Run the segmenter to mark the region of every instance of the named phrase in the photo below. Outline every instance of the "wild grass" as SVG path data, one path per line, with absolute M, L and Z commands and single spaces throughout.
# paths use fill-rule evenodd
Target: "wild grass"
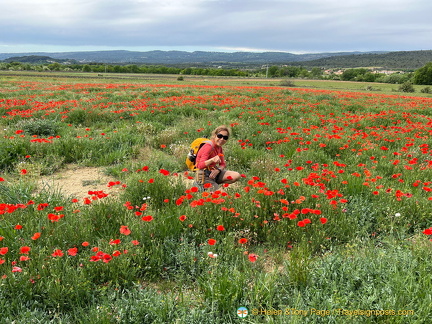
M 430 314 L 431 292 L 430 263 L 432 242 L 422 232 L 431 226 L 431 165 L 429 99 L 346 92 L 272 86 L 220 86 L 187 84 L 188 79 L 168 84 L 144 84 L 139 80 L 73 80 L 59 78 L 23 80 L 14 76 L 2 79 L 0 165 L 0 323 L 337 323 L 422 323 Z M 192 174 L 187 172 L 184 163 L 188 146 L 196 137 L 206 137 L 220 123 L 232 127 L 232 136 L 224 148 L 228 167 L 244 175 L 239 182 L 213 193 L 200 193 L 192 187 Z M 119 195 L 110 197 L 102 191 L 90 192 L 87 197 L 67 197 L 53 187 L 36 188 L 40 175 L 59 173 L 70 163 L 98 167 L 118 181 Z M 249 315 L 243 319 L 236 315 L 240 306 L 248 307 Z

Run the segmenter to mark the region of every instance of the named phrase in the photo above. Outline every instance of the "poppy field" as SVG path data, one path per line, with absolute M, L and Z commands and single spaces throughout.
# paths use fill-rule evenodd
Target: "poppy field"
M 432 262 L 432 98 L 285 87 L 228 86 L 126 83 L 92 80 L 2 78 L 0 82 L 0 294 L 1 322 L 104 323 L 309 323 L 379 322 L 386 323 L 421 323 L 429 314 L 432 301 Z M 242 180 L 213 192 L 200 192 L 193 184 L 193 173 L 187 172 L 185 161 L 190 143 L 197 137 L 207 137 L 219 125 L 230 126 L 232 133 L 224 148 L 228 169 L 242 173 Z M 99 167 L 111 180 L 99 190 L 89 190 L 85 196 L 67 196 L 57 188 L 38 180 L 61 174 L 67 165 Z M 243 319 L 236 310 L 245 306 L 249 313 Z

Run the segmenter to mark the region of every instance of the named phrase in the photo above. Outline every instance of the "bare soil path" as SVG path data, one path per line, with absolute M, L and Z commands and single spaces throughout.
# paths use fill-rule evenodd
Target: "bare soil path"
M 56 190 L 58 190 L 66 197 L 81 199 L 89 196 L 88 191 L 98 191 L 102 190 L 109 195 L 116 195 L 119 191 L 119 186 L 108 187 L 108 182 L 117 180 L 104 174 L 102 168 L 90 167 L 82 167 L 75 165 L 69 165 L 63 171 L 47 176 L 43 176 L 39 181 L 39 188 L 50 188 Z

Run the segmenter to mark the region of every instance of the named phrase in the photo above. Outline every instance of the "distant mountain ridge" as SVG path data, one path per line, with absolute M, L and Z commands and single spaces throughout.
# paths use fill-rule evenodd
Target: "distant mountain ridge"
M 226 68 L 241 68 L 256 67 L 260 65 L 300 65 L 305 67 L 336 68 L 376 67 L 384 69 L 415 70 L 432 61 L 432 50 L 385 52 L 386 51 L 364 52 L 311 53 L 307 54 L 295 54 L 283 52 L 265 52 L 261 53 L 249 52 L 215 52 L 197 51 L 193 52 L 179 51 L 163 51 L 157 50 L 144 52 L 121 50 L 113 50 L 111 51 L 63 52 L 51 53 L 47 52 L 25 53 L 0 53 L 0 59 L 4 62 L 16 61 L 29 63 L 38 59 L 47 61 L 51 59 L 56 62 L 82 63 L 123 64 L 144 64 L 182 66 L 204 66 L 208 67 L 222 66 Z
M 94 62 L 100 63 L 123 64 L 224 64 L 283 64 L 289 62 L 301 62 L 319 59 L 328 57 L 346 55 L 361 54 L 361 52 L 318 53 L 304 54 L 295 54 L 283 52 L 265 52 L 261 53 L 247 52 L 233 52 L 235 53 L 196 51 L 195 52 L 177 51 L 163 51 L 157 50 L 144 52 L 120 50 L 114 50 L 112 51 L 65 52 L 52 53 L 48 52 L 22 53 L 0 53 L 0 60 L 5 60 L 12 57 L 29 56 L 46 56 L 58 60 L 75 60 L 81 63 L 89 63 Z
M 415 70 L 423 66 L 432 61 L 432 50 L 422 50 L 420 51 L 402 51 L 382 53 L 368 53 L 327 57 L 317 59 L 305 62 L 292 62 L 292 65 L 300 65 L 304 67 L 337 68 L 350 68 L 367 67 L 365 68 L 376 67 L 386 69 Z
M 33 55 L 29 55 L 25 56 L 17 56 L 9 57 L 3 61 L 9 63 L 13 62 L 17 62 L 35 64 L 40 64 L 61 63 L 70 63 L 68 64 L 78 63 L 77 61 L 68 59 L 55 59 L 51 57 L 47 56 Z

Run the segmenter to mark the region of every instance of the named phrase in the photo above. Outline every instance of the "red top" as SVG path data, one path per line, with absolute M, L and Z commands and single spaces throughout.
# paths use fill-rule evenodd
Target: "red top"
M 196 165 L 198 169 L 213 169 L 214 167 L 225 168 L 226 164 L 224 159 L 222 147 L 220 146 L 213 145 L 209 143 L 205 143 L 198 152 L 196 160 Z M 206 166 L 204 162 L 208 160 L 218 155 L 219 155 L 221 161 L 217 167 L 217 163 L 213 163 L 207 166 Z

